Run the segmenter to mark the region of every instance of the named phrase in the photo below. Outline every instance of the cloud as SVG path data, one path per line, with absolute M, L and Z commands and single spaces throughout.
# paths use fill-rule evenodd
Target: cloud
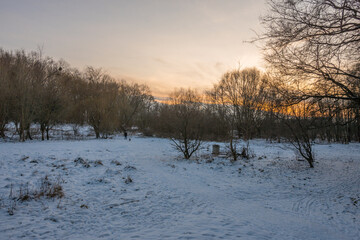
M 154 60 L 154 61 L 158 63 L 160 63 L 164 65 L 168 65 L 170 63 L 161 58 L 157 57 L 156 57 L 152 59 Z

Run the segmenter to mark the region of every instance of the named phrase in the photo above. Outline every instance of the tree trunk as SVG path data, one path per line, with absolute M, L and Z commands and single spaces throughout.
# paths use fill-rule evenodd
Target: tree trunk
M 357 108 L 355 113 L 356 115 L 356 124 L 357 134 L 356 132 L 357 136 L 357 139 L 360 144 L 360 117 L 359 108 Z
M 233 144 L 233 140 L 231 137 L 230 142 L 230 150 L 233 158 L 233 162 L 237 161 L 237 157 L 236 142 L 235 144 L 235 148 Z
M 49 131 L 50 129 L 47 125 L 46 130 L 46 139 L 49 140 Z
M 187 136 L 186 131 L 185 129 L 184 138 L 184 155 L 185 159 L 189 159 L 190 157 L 189 150 L 188 152 L 188 147 Z
M 0 126 L 0 137 L 5 138 L 5 125 L 1 125 L 3 126 Z
M 96 137 L 96 139 L 100 138 L 100 134 L 98 130 L 96 129 L 94 129 Z
M 313 162 L 312 158 L 311 160 L 308 160 L 308 162 L 310 166 L 310 168 L 314 168 Z
M 41 140 L 44 141 L 45 140 L 44 135 L 45 131 L 45 127 L 44 124 L 41 124 L 40 127 L 41 133 L 42 137 L 41 135 Z
M 32 140 L 33 140 L 30 132 L 30 129 L 27 129 L 26 132 L 26 138 Z
M 99 127 L 97 127 L 94 123 L 92 126 L 96 136 L 96 139 L 100 138 L 100 134 Z
M 25 142 L 25 132 L 23 124 L 22 124 L 20 121 L 19 126 L 17 129 L 19 136 L 19 141 L 24 142 Z
M 357 135 L 358 141 L 360 144 L 360 117 L 358 117 L 357 124 Z

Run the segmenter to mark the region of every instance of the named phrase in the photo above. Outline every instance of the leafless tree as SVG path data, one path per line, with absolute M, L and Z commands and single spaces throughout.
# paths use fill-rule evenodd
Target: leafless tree
M 282 75 L 289 84 L 295 84 L 301 87 L 292 92 L 292 97 L 298 101 L 306 100 L 310 98 L 321 99 L 325 98 L 346 100 L 352 102 L 347 106 L 359 109 L 360 103 L 360 77 L 359 72 L 354 70 L 359 63 L 360 55 L 360 2 L 355 0 L 268 0 L 270 10 L 268 14 L 262 18 L 262 23 L 265 28 L 265 33 L 259 36 L 258 40 L 264 40 L 265 59 L 272 68 Z
M 11 90 L 9 80 L 10 69 L 11 69 L 12 58 L 11 54 L 8 53 L 1 49 L 0 50 L 0 137 L 4 138 L 5 136 L 5 128 L 10 119 L 11 103 L 10 99 L 11 97 Z
M 27 56 L 24 51 L 16 51 L 13 57 L 13 62 L 11 71 L 10 76 L 10 86 L 12 90 L 12 119 L 18 132 L 20 141 L 25 141 L 26 137 L 27 138 L 31 139 L 30 126 L 34 119 L 34 113 L 33 108 L 35 104 L 35 98 L 37 87 L 36 82 L 32 76 L 31 60 L 31 56 Z
M 304 102 L 284 108 L 278 112 L 278 117 L 282 118 L 284 125 L 286 125 L 290 131 L 288 135 L 285 135 L 297 154 L 308 162 L 310 168 L 314 168 L 314 160 L 313 141 L 316 136 L 312 133 L 316 128 L 316 118 L 315 116 L 318 110 L 316 108 L 314 102 L 304 101 Z
M 45 131 L 46 133 L 46 139 L 49 140 L 49 131 L 52 125 L 58 122 L 61 111 L 64 106 L 62 102 L 63 99 L 61 94 L 59 80 L 62 68 L 60 64 L 54 61 L 48 57 L 43 59 L 42 53 L 38 52 L 37 54 L 33 56 L 32 61 L 31 71 L 36 87 L 36 95 L 35 103 L 33 107 L 33 111 L 35 112 L 35 117 L 34 121 L 40 124 L 41 137 L 43 141 L 45 138 Z
M 230 130 L 229 135 L 229 147 L 234 161 L 236 161 L 239 154 L 237 148 L 237 143 L 236 138 L 242 137 L 246 141 L 252 138 L 259 129 L 264 118 L 263 116 L 264 104 L 266 99 L 265 84 L 266 76 L 260 73 L 260 71 L 254 68 L 249 68 L 247 69 L 230 71 L 224 74 L 218 84 L 215 84 L 213 90 L 208 93 L 208 95 L 214 104 L 218 104 L 224 112 L 223 117 L 229 125 Z
M 233 115 L 234 126 L 238 132 L 238 134 L 246 140 L 251 139 L 254 133 L 261 123 L 262 119 L 262 110 L 265 99 L 264 84 L 264 78 L 258 69 L 252 68 L 250 69 L 236 70 L 225 73 L 218 84 L 213 87 L 218 90 L 220 95 L 222 93 L 221 100 L 225 104 L 232 107 L 231 111 Z
M 150 108 L 151 104 L 154 100 L 151 94 L 150 89 L 146 85 L 134 84 L 130 84 L 123 81 L 119 82 L 119 92 L 116 100 L 117 104 L 117 108 L 118 128 L 120 131 L 125 132 L 137 121 L 136 117 L 145 110 Z
M 72 124 L 73 128 L 74 135 L 77 136 L 79 127 L 83 125 L 86 121 L 86 111 L 87 87 L 87 83 L 83 80 L 82 73 L 75 69 L 69 69 L 66 71 L 62 70 L 61 77 L 58 82 L 62 93 L 62 97 L 64 106 L 61 112 L 60 121 L 64 123 L 68 123 Z
M 168 105 L 164 105 L 162 109 L 161 108 L 160 118 L 164 127 L 174 146 L 177 150 L 183 153 L 185 159 L 189 159 L 199 148 L 201 146 L 203 133 L 203 119 L 201 97 L 195 90 L 187 89 L 181 89 L 173 92 L 170 96 L 170 101 Z
M 85 78 L 87 82 L 87 95 L 85 107 L 88 124 L 93 127 L 97 139 L 102 133 L 104 138 L 110 133 L 115 130 L 116 121 L 114 115 L 115 117 L 116 105 L 116 100 L 118 92 L 118 85 L 112 80 L 110 76 L 106 75 L 101 69 L 95 69 L 91 67 L 87 67 L 85 74 Z

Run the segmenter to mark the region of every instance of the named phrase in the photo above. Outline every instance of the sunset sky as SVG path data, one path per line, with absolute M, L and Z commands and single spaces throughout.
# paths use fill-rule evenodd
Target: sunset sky
M 57 1 L 45 0 L 22 1 L 0 0 L 0 47 L 6 50 L 22 49 L 29 51 L 42 47 L 45 55 L 58 59 L 64 59 L 72 66 L 81 70 L 86 66 L 102 67 L 106 72 L 116 78 L 148 84 L 155 96 L 164 97 L 176 87 L 191 87 L 201 89 L 209 88 L 218 81 L 224 72 L 235 67 L 262 66 L 260 51 L 257 46 L 243 42 L 256 36 L 253 30 L 260 32 L 259 16 L 265 13 L 265 0 L 250 1 L 246 0 L 191 0 L 131 0 L 124 1 L 68 0 Z

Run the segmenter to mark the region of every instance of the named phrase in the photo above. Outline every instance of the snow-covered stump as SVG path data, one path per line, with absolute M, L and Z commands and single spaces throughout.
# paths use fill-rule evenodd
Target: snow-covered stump
M 212 154 L 215 155 L 219 155 L 220 151 L 220 146 L 216 144 L 212 145 Z

